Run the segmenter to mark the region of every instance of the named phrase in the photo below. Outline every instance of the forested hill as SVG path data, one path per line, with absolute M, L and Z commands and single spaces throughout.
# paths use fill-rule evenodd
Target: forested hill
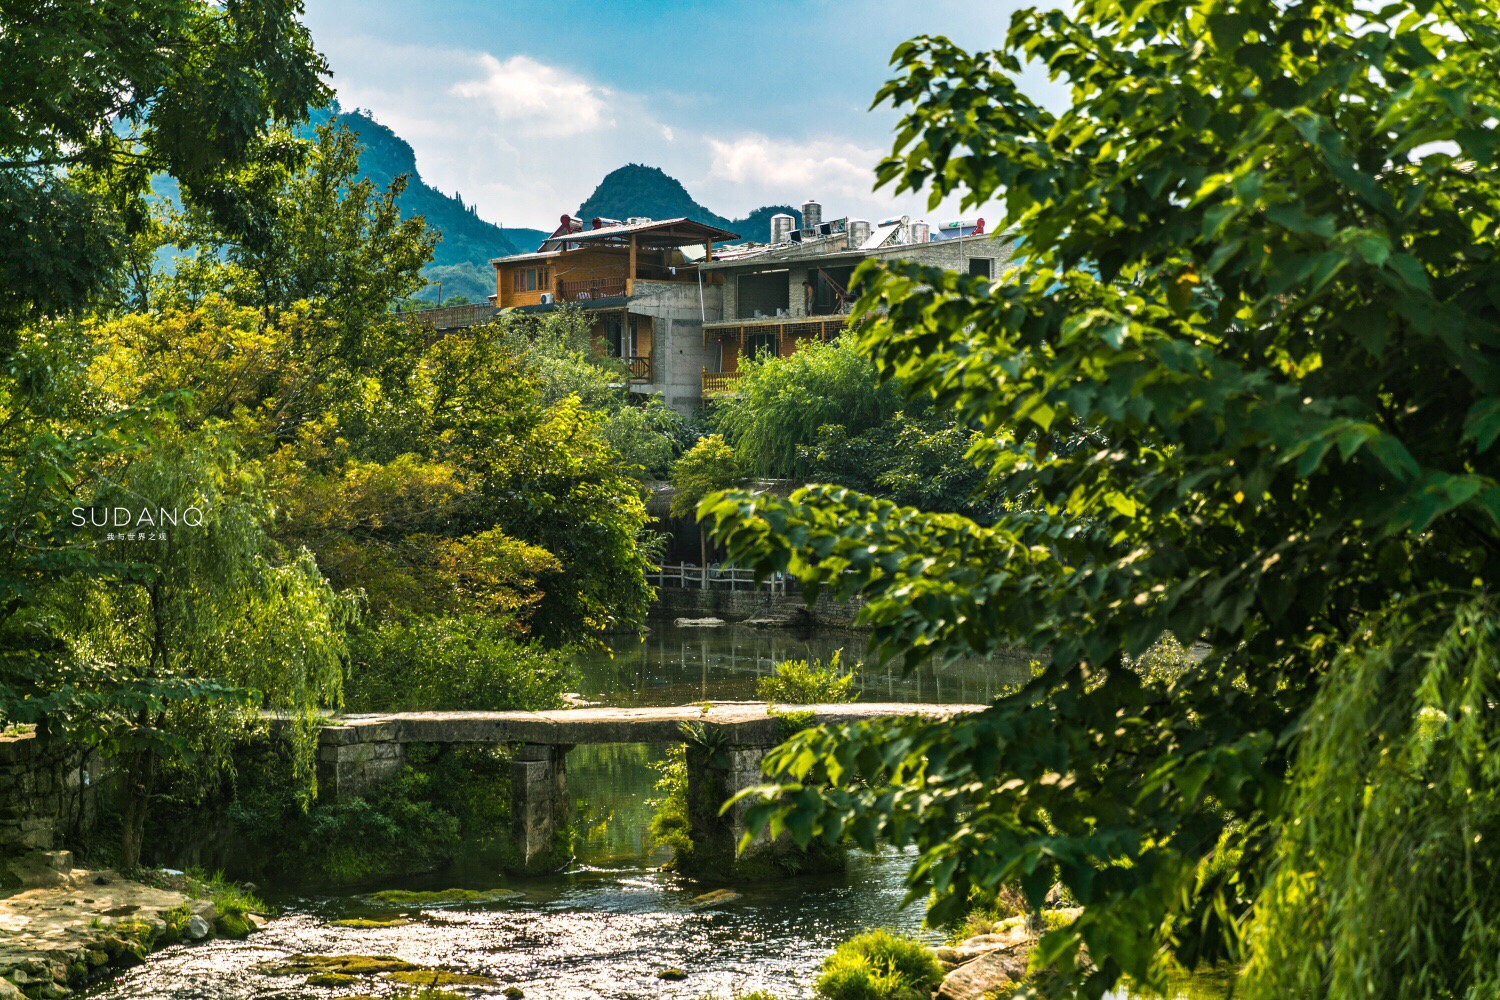
M 730 230 L 749 240 L 768 241 L 770 236 L 770 217 L 780 212 L 787 212 L 797 218 L 800 226 L 800 212 L 789 206 L 765 206 L 740 219 L 730 219 L 717 214 L 695 201 L 681 183 L 658 168 L 631 164 L 609 172 L 579 209 L 577 217 L 586 220 L 596 217 L 624 219 L 634 216 L 643 216 L 658 219 L 684 217 Z
M 361 111 L 343 112 L 335 108 L 315 110 L 310 115 L 312 125 L 321 125 L 333 119 L 358 135 L 364 146 L 360 167 L 377 186 L 384 187 L 402 172 L 411 175 L 407 189 L 397 201 L 404 215 L 424 215 L 428 225 L 444 234 L 424 275 L 434 282 L 442 281 L 444 298 L 461 294 L 476 302 L 493 293 L 493 272 L 487 262 L 495 257 L 531 250 L 548 234 L 535 229 L 502 228 L 477 216 L 474 207 L 464 203 L 461 196 L 442 193 L 425 182 L 418 171 L 412 146 L 397 134 Z M 419 296 L 423 298 L 436 297 L 435 285 Z

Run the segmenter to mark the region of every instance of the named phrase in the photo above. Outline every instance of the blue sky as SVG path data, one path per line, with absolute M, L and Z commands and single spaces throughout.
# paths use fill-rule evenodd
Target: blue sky
M 945 34 L 972 49 L 998 44 L 1019 0 L 952 2 L 948 0 L 607 0 L 554 2 L 471 0 L 308 0 L 306 20 L 333 70 L 333 82 L 344 108 L 365 108 L 412 143 L 424 179 L 477 205 L 481 216 L 506 225 L 550 228 L 562 212 L 574 211 L 607 171 L 631 161 L 660 167 L 683 182 L 697 200 L 719 213 L 735 217 L 763 204 L 821 200 L 826 217 L 851 216 L 874 218 L 904 212 L 936 222 L 957 215 L 952 203 L 929 213 L 923 199 L 871 192 L 873 164 L 888 151 L 895 111 L 868 110 L 896 44 L 918 33 Z M 1055 104 L 1059 90 L 1039 75 L 1026 80 L 1032 95 Z

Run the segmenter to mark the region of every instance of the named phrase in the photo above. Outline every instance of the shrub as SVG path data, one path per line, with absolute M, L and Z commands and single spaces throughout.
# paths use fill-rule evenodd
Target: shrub
M 824 962 L 814 992 L 828 1000 L 926 1000 L 943 978 L 943 970 L 932 951 L 920 942 L 882 929 L 864 933 L 839 946 Z
M 756 691 L 758 697 L 769 702 L 806 705 L 853 702 L 857 697 L 856 679 L 853 672 L 841 672 L 841 650 L 836 650 L 826 666 L 819 660 L 788 660 L 777 665 L 772 676 L 761 678 L 757 683 Z
M 994 932 L 1007 920 L 1028 913 L 1028 908 L 1024 896 L 1017 886 L 1004 885 L 995 890 L 986 891 L 975 887 L 969 894 L 969 909 L 963 919 L 951 932 L 950 941 L 957 943 L 970 937 Z
M 575 676 L 567 652 L 524 643 L 513 636 L 503 620 L 474 615 L 417 618 L 407 622 L 388 621 L 377 626 L 357 629 L 350 641 L 351 662 L 345 686 L 346 705 L 353 711 L 550 709 L 562 706 L 561 696 Z

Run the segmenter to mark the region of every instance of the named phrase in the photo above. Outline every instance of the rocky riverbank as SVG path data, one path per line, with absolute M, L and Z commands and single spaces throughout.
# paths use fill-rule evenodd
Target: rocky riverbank
M 260 928 L 263 917 L 218 906 L 213 899 L 193 894 L 190 880 L 158 875 L 159 886 L 126 878 L 112 870 L 91 871 L 72 868 L 70 852 L 52 851 L 27 854 L 0 864 L 9 873 L 12 893 L 0 899 L 0 1000 L 55 1000 L 108 975 L 111 970 L 140 964 L 151 951 L 182 941 L 204 941 L 217 936 L 242 937 Z
M 1023 986 L 1028 978 L 1028 961 L 1037 937 L 1028 929 L 1026 917 L 1016 917 L 1002 922 L 990 932 L 969 937 L 954 944 L 936 949 L 935 954 L 946 973 L 935 995 L 936 1000 L 982 1000 L 986 997 L 1006 996 Z M 1046 911 L 1051 921 L 1069 921 L 1081 911 L 1071 909 Z

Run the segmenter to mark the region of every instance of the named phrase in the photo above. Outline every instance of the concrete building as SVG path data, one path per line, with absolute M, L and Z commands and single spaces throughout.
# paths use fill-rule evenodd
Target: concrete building
M 558 228 L 536 252 L 494 259 L 497 284 L 494 308 L 528 313 L 547 312 L 568 303 L 587 312 L 592 320 L 592 339 L 597 352 L 623 360 L 628 369 L 631 392 L 659 394 L 667 404 L 688 415 L 702 404 L 702 372 L 709 362 L 703 330 L 704 319 L 722 316 L 722 276 L 705 274 L 699 264 L 714 260 L 714 243 L 737 239 L 737 234 L 682 218 L 661 221 L 593 219 L 590 226 L 564 215 Z
M 722 279 L 722 313 L 703 324 L 706 361 L 702 374 L 703 397 L 734 393 L 742 358 L 762 353 L 787 356 L 805 341 L 834 339 L 844 326 L 852 301 L 848 288 L 855 267 L 864 259 L 903 259 L 988 278 L 997 278 L 1013 253 L 1013 244 L 983 234 L 982 220 L 977 233 L 938 239 L 925 224 L 903 217 L 884 220 L 874 226 L 863 220 L 841 220 L 791 232 L 783 243 L 752 248 L 701 263 L 703 275 Z

